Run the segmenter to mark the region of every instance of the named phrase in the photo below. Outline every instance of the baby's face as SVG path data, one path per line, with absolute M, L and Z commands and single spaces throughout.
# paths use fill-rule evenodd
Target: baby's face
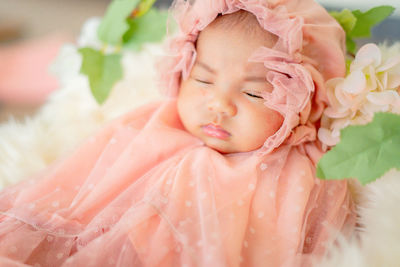
M 178 99 L 178 111 L 182 122 L 187 131 L 199 138 L 208 146 L 222 153 L 248 152 L 260 148 L 269 136 L 273 135 L 280 127 L 284 118 L 277 112 L 268 108 L 264 104 L 264 100 L 261 95 L 263 91 L 272 91 L 272 85 L 266 81 L 267 70 L 262 63 L 247 62 L 249 58 L 255 50 L 261 46 L 272 46 L 273 40 L 268 41 L 266 38 L 256 37 L 249 38 L 241 29 L 234 29 L 228 30 L 217 27 L 208 26 L 200 35 L 197 42 L 197 57 L 189 77 L 181 83 Z

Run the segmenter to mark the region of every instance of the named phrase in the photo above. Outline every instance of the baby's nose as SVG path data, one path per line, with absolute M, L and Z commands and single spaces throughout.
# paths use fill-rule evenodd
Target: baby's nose
M 235 116 L 237 112 L 237 110 L 236 106 L 231 99 L 227 96 L 223 96 L 219 95 L 220 96 L 215 95 L 209 102 L 208 105 L 208 109 L 211 111 L 222 114 L 222 115 L 231 116 Z

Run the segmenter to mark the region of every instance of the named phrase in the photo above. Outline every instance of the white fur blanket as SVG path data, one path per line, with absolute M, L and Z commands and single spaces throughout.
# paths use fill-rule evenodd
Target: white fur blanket
M 46 103 L 34 117 L 26 119 L 23 123 L 19 123 L 12 119 L 0 126 L 0 189 L 26 178 L 44 168 L 60 156 L 67 153 L 83 140 L 106 122 L 141 104 L 160 97 L 154 82 L 156 74 L 153 65 L 154 60 L 162 51 L 160 45 L 148 45 L 139 53 L 125 53 L 123 57 L 124 79 L 116 85 L 107 101 L 103 106 L 99 106 L 94 100 L 89 89 L 87 78 L 79 73 L 81 58 L 77 51 L 77 46 L 71 44 L 64 47 L 60 53 L 59 57 L 52 67 L 54 73 L 58 75 L 62 85 L 60 89 L 53 93 Z M 357 196 L 359 219 L 359 232 L 351 241 L 340 240 L 340 246 L 331 248 L 325 260 L 317 266 L 336 267 L 382 267 L 400 266 L 400 207 L 400 172 L 391 171 L 382 178 L 375 182 L 357 190 Z M 78 46 L 98 46 L 97 41 L 93 33 L 98 25 L 99 19 L 92 19 L 85 24 L 82 35 L 78 42 Z
M 155 59 L 162 54 L 161 45 L 148 45 L 139 53 L 124 53 L 123 62 L 124 79 L 114 87 L 110 96 L 102 106 L 98 105 L 91 94 L 87 77 L 79 73 L 82 59 L 77 49 L 84 46 L 97 47 L 101 46 L 95 33 L 101 19 L 94 18 L 89 20 L 83 27 L 82 34 L 78 40 L 78 45 L 66 44 L 61 50 L 58 57 L 50 69 L 60 80 L 61 86 L 58 90 L 51 94 L 48 100 L 34 117 L 28 118 L 21 124 L 11 118 L 7 123 L 0 125 L 0 189 L 8 185 L 19 181 L 43 168 L 67 152 L 105 123 L 114 118 L 137 106 L 160 97 L 155 82 L 155 71 L 153 65 Z

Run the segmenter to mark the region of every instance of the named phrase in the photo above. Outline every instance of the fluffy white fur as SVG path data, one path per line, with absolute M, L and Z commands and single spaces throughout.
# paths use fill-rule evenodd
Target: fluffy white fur
M 359 189 L 357 201 L 357 209 L 359 217 L 359 228 L 357 234 L 350 240 L 341 239 L 338 246 L 330 249 L 329 254 L 323 262 L 317 266 L 324 267 L 394 267 L 400 266 L 400 210 L 399 206 L 400 200 L 400 172 L 396 170 L 391 170 L 378 180 Z
M 148 45 L 139 53 L 126 53 L 123 58 L 124 74 L 124 80 L 118 83 L 113 90 L 111 95 L 105 104 L 100 106 L 95 102 L 90 92 L 87 79 L 79 73 L 81 61 L 75 45 L 66 45 L 62 50 L 59 57 L 53 67 L 53 71 L 58 74 L 62 85 L 60 89 L 53 93 L 47 102 L 35 116 L 20 123 L 12 119 L 0 126 L 0 188 L 13 184 L 32 175 L 50 164 L 56 159 L 65 154 L 100 127 L 110 120 L 139 105 L 160 97 L 154 81 L 156 76 L 153 65 L 155 59 L 161 52 L 160 45 Z M 340 246 L 331 248 L 325 260 L 317 266 L 330 267 L 368 267 L 383 266 L 387 267 L 400 265 L 400 207 L 400 172 L 391 171 L 375 182 L 369 185 L 358 189 L 357 195 L 359 218 L 359 233 L 351 240 L 340 240 Z M 90 21 L 83 27 L 83 33 L 79 41 L 79 46 L 99 46 L 93 31 L 98 25 L 98 18 Z
M 95 47 L 101 47 L 95 33 L 100 20 L 95 18 L 90 20 L 84 25 L 82 34 L 78 40 L 78 45 L 67 44 L 61 50 L 57 59 L 51 67 L 51 71 L 58 76 L 61 86 L 58 90 L 51 94 L 48 100 L 35 116 L 26 118 L 24 122 L 20 123 L 11 118 L 8 122 L 0 126 L 0 189 L 8 185 L 15 183 L 32 175 L 47 166 L 55 160 L 72 149 L 80 142 L 107 122 L 131 109 L 149 101 L 158 99 L 160 95 L 157 89 L 154 62 L 162 54 L 161 45 L 146 45 L 140 53 L 124 52 L 123 63 L 124 78 L 115 86 L 106 102 L 102 105 L 98 105 L 91 94 L 87 77 L 79 73 L 82 59 L 77 48 L 86 46 Z

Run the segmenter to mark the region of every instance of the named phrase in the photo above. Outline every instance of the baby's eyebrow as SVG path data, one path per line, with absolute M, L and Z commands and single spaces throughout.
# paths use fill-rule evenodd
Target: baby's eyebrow
M 217 72 L 211 68 L 211 67 L 204 63 L 199 61 L 197 61 L 196 64 L 197 65 L 200 67 L 201 67 L 207 71 L 213 74 L 214 74 Z
M 264 83 L 266 82 L 266 78 L 265 77 L 257 76 L 249 76 L 244 78 L 244 80 L 247 82 L 257 82 Z M 200 61 L 196 61 L 196 66 L 198 66 L 211 73 L 214 74 L 217 72 L 209 66 L 207 64 Z
M 244 80 L 250 82 L 260 82 L 265 83 L 267 81 L 265 77 L 253 76 L 247 76 L 249 77 L 245 77 Z

